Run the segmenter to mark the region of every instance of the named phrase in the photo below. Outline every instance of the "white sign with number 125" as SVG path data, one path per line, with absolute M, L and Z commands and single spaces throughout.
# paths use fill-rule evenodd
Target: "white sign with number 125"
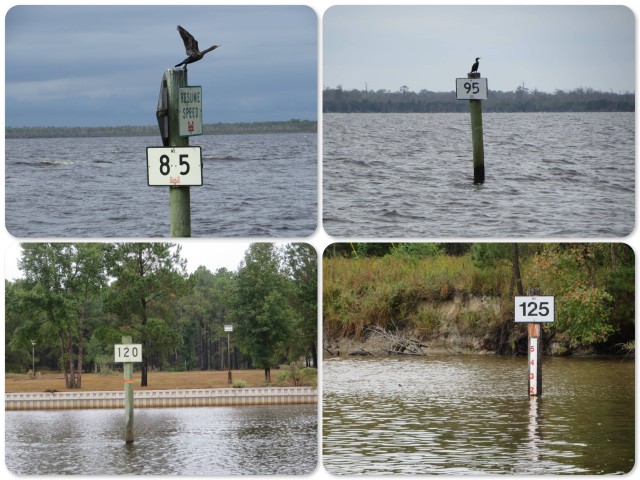
M 554 306 L 554 296 L 515 296 L 515 322 L 532 323 L 543 323 L 554 322 L 555 317 Z

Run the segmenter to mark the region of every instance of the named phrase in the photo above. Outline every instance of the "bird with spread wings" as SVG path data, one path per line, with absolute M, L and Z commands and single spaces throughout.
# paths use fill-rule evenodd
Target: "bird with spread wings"
M 219 47 L 218 45 L 214 45 L 202 51 L 199 50 L 198 43 L 194 37 L 189 32 L 179 25 L 177 28 L 184 43 L 186 53 L 188 57 L 180 63 L 175 65 L 175 69 L 183 64 L 186 71 L 188 64 L 201 60 L 205 54 Z

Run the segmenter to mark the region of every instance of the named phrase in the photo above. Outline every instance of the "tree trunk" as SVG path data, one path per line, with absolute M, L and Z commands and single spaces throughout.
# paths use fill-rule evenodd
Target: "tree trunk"
M 141 387 L 145 387 L 148 386 L 148 353 L 148 346 L 145 338 L 143 338 L 142 366 L 141 369 Z M 144 269 L 145 262 L 143 256 L 143 250 L 142 248 L 138 250 L 138 274 L 141 278 L 145 278 L 145 267 Z M 140 298 L 142 312 L 142 318 L 141 322 L 143 331 L 144 333 L 147 322 L 147 301 L 144 296 Z
M 145 349 L 143 349 L 143 358 L 141 372 L 141 387 L 146 387 L 148 384 L 148 356 L 145 352 Z
M 73 353 L 73 344 L 71 332 L 67 332 L 66 347 L 68 357 L 68 366 L 69 374 L 67 388 L 74 389 L 78 388 L 77 381 L 76 369 L 74 364 Z
M 82 307 L 78 312 L 78 335 L 77 333 L 78 342 L 77 377 L 76 388 L 81 388 L 82 378 L 83 356 L 84 321 L 85 314 L 89 300 L 89 292 L 87 287 L 85 285 L 84 296 L 84 301 Z
M 227 340 L 220 337 L 219 342 L 219 351 L 220 355 L 219 360 L 219 370 L 224 370 L 224 357 L 225 349 L 222 345 L 223 340 Z
M 271 382 L 271 372 L 270 367 L 268 367 L 264 369 L 265 373 L 265 382 L 268 384 L 272 383 Z
M 82 378 L 82 373 L 83 351 L 83 347 L 82 342 L 81 340 L 78 349 L 77 373 L 77 377 L 76 388 L 80 389 L 81 388 Z
M 318 363 L 317 362 L 317 350 L 315 342 L 313 343 L 312 344 L 310 350 L 311 350 L 312 362 L 312 366 L 313 368 L 317 368 Z
M 68 358 L 69 384 L 68 382 L 67 388 L 74 388 L 74 376 L 73 353 L 70 339 L 70 335 L 71 334 L 67 333 L 66 344 L 66 350 Z
M 509 291 L 509 295 L 512 296 L 515 288 L 517 290 L 518 295 L 523 296 L 523 288 L 520 270 L 519 267 L 519 257 L 518 244 L 514 242 L 513 247 L 513 257 L 512 262 L 513 266 L 512 277 Z
M 69 386 L 68 367 L 66 366 L 65 357 L 65 351 L 64 338 L 61 332 L 60 333 L 60 337 L 61 357 L 60 364 L 62 367 L 64 371 L 65 386 Z
M 148 353 L 148 347 L 146 340 L 143 348 L 142 357 L 141 378 L 141 382 L 140 386 L 144 387 L 148 386 L 148 366 L 149 362 Z M 144 331 L 144 327 L 145 327 L 147 323 L 147 319 L 146 302 L 145 298 L 141 298 L 142 314 L 142 319 L 141 323 Z
M 200 366 L 201 370 L 205 371 L 209 369 L 209 341 L 208 343 L 209 334 L 203 320 L 202 320 L 200 325 L 201 331 L 201 338 L 200 345 L 201 343 L 200 362 Z

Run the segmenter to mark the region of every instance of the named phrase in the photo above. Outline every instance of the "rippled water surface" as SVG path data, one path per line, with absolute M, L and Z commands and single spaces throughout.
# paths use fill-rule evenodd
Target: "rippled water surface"
M 312 405 L 278 406 L 208 407 L 168 409 L 137 409 L 134 416 L 135 442 L 129 446 L 124 443 L 124 410 L 82 410 L 5 412 L 5 454 L 6 464 L 11 473 L 23 475 L 44 474 L 144 474 L 163 475 L 280 474 L 309 474 L 317 467 L 317 405 Z
M 635 113 L 484 113 L 483 118 L 486 183 L 474 186 L 473 177 L 470 114 L 447 114 L 325 114 L 323 122 L 323 191 L 324 227 L 330 235 L 369 237 L 402 237 L 447 236 L 458 237 L 571 236 L 590 237 L 627 235 L 633 230 L 635 210 Z
M 147 185 L 146 147 L 159 145 L 158 137 L 108 138 L 5 139 L 6 225 L 11 234 L 22 237 L 164 237 L 169 235 L 169 187 L 151 187 Z M 193 237 L 309 236 L 317 228 L 317 143 L 315 134 L 271 134 L 267 135 L 231 135 L 194 137 L 189 144 L 202 146 L 204 186 L 191 188 L 191 217 Z
M 633 468 L 635 458 L 634 363 L 615 360 L 548 358 L 543 359 L 543 392 L 540 398 L 527 396 L 527 359 L 481 356 L 434 357 L 362 360 L 327 360 L 323 365 L 323 465 L 332 474 L 423 474 L 427 473 L 468 474 L 491 473 L 532 474 L 579 473 L 584 474 L 627 473 Z

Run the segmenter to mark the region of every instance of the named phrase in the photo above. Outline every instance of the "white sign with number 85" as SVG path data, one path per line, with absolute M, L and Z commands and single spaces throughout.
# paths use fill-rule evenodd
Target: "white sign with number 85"
M 148 185 L 153 186 L 201 186 L 203 182 L 201 154 L 201 147 L 147 147 L 148 179 Z

